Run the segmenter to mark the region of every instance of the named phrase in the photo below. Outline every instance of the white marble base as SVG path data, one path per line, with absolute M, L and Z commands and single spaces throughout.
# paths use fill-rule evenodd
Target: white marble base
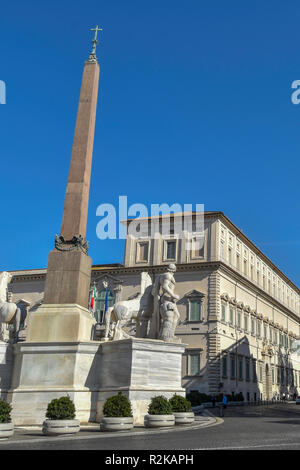
M 98 391 L 97 380 L 99 369 L 99 342 L 55 343 L 25 343 L 15 344 L 15 364 L 11 389 L 8 396 L 13 408 L 12 415 L 13 422 L 17 425 L 34 424 L 41 424 L 45 419 L 45 415 L 48 403 L 54 398 L 69 395 L 74 402 L 76 410 L 76 418 L 82 422 L 95 421 Z
M 8 390 L 10 389 L 11 384 L 11 380 L 13 368 L 13 345 L 5 342 L 0 341 L 0 399 L 6 399 Z
M 69 395 L 74 402 L 76 410 L 76 418 L 82 422 L 101 421 L 103 405 L 106 399 L 121 390 L 126 394 L 132 403 L 135 424 L 143 424 L 151 398 L 158 395 L 163 395 L 169 398 L 175 393 L 185 396 L 185 392 L 181 384 L 181 377 L 182 355 L 186 346 L 178 343 L 167 343 L 159 340 L 130 338 L 122 340 L 107 342 L 91 342 L 56 343 L 19 343 L 14 346 L 15 362 L 11 389 L 8 396 L 13 408 L 12 417 L 14 425 L 43 424 L 48 403 L 54 398 Z
M 178 343 L 167 343 L 163 341 L 151 339 L 131 338 L 122 340 L 102 343 L 101 362 L 100 387 L 97 406 L 97 422 L 102 416 L 102 410 L 106 398 L 115 394 L 120 390 L 131 400 L 135 424 L 144 424 L 144 417 L 148 412 L 148 407 L 152 397 L 159 395 L 163 395 L 169 398 L 176 393 L 185 397 L 185 391 L 182 387 L 182 355 L 185 349 L 185 345 Z

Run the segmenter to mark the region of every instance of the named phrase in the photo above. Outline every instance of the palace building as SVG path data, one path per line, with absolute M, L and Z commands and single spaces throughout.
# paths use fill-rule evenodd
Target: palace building
M 123 264 L 97 265 L 92 266 L 91 291 L 94 286 L 96 293 L 94 314 L 100 327 L 104 320 L 105 304 L 112 305 L 118 301 L 133 298 L 139 293 L 141 274 L 145 270 L 153 277 L 165 271 L 167 264 L 175 263 L 177 268 L 175 275 L 176 285 L 175 291 L 180 297 L 176 303 L 181 317 L 175 333 L 186 346 L 182 370 L 183 385 L 188 391 L 195 390 L 209 394 L 242 392 L 246 400 L 269 399 L 280 396 L 284 393 L 297 394 L 300 387 L 300 364 L 293 353 L 296 340 L 300 340 L 300 292 L 298 287 L 285 275 L 222 212 L 204 212 L 203 246 L 191 243 L 190 249 L 185 242 L 186 233 L 179 237 L 171 227 L 168 237 L 160 232 L 160 216 L 155 221 L 159 235 L 152 239 L 145 230 L 138 238 L 127 236 Z M 9 287 L 13 302 L 28 310 L 28 317 L 32 316 L 43 301 L 46 273 L 46 268 L 11 272 L 13 278 Z M 134 334 L 136 328 L 134 322 L 128 329 Z M 191 240 L 196 241 L 198 235 L 190 233 Z M 180 216 L 175 214 L 173 222 Z M 106 299 L 106 287 L 109 293 Z

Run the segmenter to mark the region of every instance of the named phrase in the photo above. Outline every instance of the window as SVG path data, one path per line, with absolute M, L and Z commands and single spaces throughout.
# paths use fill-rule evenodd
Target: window
M 234 323 L 234 311 L 233 307 L 230 307 L 229 310 L 229 321 L 230 325 L 232 325 L 233 327 Z
M 190 300 L 190 309 L 189 320 L 192 321 L 200 321 L 201 319 L 201 304 L 202 304 L 201 300 L 197 300 L 192 299 L 194 300 Z
M 195 258 L 203 258 L 204 256 L 204 238 L 195 237 L 192 241 L 192 257 Z
M 278 342 L 278 334 L 276 330 L 274 330 L 274 343 L 277 344 Z
M 222 359 L 222 375 L 223 377 L 227 377 L 227 355 L 224 355 Z
M 275 382 L 275 371 L 273 366 L 271 370 L 272 376 L 272 384 L 276 383 Z
M 244 329 L 247 333 L 248 329 L 248 315 L 244 315 Z
M 256 382 L 257 381 L 256 366 L 256 362 L 254 359 L 252 363 L 253 369 L 253 376 L 252 374 L 253 378 L 253 382 Z
M 202 320 L 202 302 L 205 295 L 197 290 L 193 290 L 185 294 L 185 297 L 187 309 L 187 318 L 186 316 L 187 321 L 194 322 L 198 322 Z
M 249 381 L 250 379 L 250 363 L 249 359 L 246 359 L 246 380 Z
M 220 247 L 220 257 L 223 261 L 224 257 L 224 242 L 225 241 L 221 240 Z
M 176 241 L 167 241 L 166 244 L 167 244 L 166 259 L 169 260 L 175 260 L 176 258 Z
M 226 304 L 224 303 L 222 303 L 221 312 L 221 320 L 222 322 L 226 322 Z
M 260 339 L 261 335 L 261 322 L 259 321 L 257 321 L 257 335 Z
M 138 242 L 138 252 L 137 261 L 142 262 L 147 262 L 148 260 L 149 242 Z
M 228 249 L 228 261 L 231 266 L 232 263 L 232 250 L 230 246 Z
M 239 270 L 240 270 L 240 257 L 238 253 L 236 256 L 236 269 Z
M 239 376 L 239 380 L 243 380 L 243 359 L 241 356 L 238 361 L 238 366 Z
M 193 354 L 189 354 L 189 375 L 193 376 L 201 374 L 200 373 L 200 353 L 191 353 Z
M 268 325 L 264 324 L 264 338 L 267 339 L 267 326 Z
M 230 357 L 231 371 L 231 378 L 234 379 L 236 375 L 236 361 L 234 356 L 232 356 Z
M 259 381 L 262 382 L 263 380 L 263 368 L 261 364 L 259 364 Z
M 253 318 L 251 318 L 251 334 L 254 335 L 255 335 L 255 319 Z
M 281 332 L 280 335 L 280 346 L 281 346 L 285 345 L 282 343 L 284 342 L 283 338 L 283 334 Z
M 247 265 L 247 261 L 248 260 L 244 259 L 244 275 L 247 276 L 248 272 Z
M 270 341 L 271 342 L 273 342 L 273 329 L 270 327 L 269 331 Z
M 241 328 L 241 311 L 239 310 L 237 310 L 237 324 L 238 328 Z

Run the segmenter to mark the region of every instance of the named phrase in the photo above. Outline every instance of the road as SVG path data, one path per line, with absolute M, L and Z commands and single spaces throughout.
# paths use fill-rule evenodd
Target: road
M 75 438 L 61 440 L 57 439 L 53 440 L 41 437 L 37 443 L 28 438 L 20 442 L 2 442 L 0 450 L 8 449 L 31 450 L 39 449 L 58 450 L 62 449 L 75 450 L 172 450 L 212 450 L 247 449 L 260 450 L 258 449 L 300 450 L 300 405 L 290 404 L 285 405 L 246 407 L 242 407 L 226 410 L 223 423 L 208 428 L 170 432 L 163 432 L 159 434 L 109 437 L 100 437 L 97 432 L 83 432 Z

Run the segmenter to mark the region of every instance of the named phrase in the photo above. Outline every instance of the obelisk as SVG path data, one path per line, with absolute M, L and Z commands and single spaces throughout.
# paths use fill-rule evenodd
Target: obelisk
M 92 51 L 84 67 L 70 165 L 60 235 L 55 238 L 55 247 L 49 254 L 44 299 L 43 305 L 32 318 L 28 334 L 28 341 L 66 341 L 89 339 L 92 319 L 87 309 L 88 305 L 91 273 L 91 259 L 88 255 L 88 244 L 86 240 L 86 232 L 93 147 L 100 68 L 96 56 L 97 34 L 100 28 L 93 28 L 95 32 Z

